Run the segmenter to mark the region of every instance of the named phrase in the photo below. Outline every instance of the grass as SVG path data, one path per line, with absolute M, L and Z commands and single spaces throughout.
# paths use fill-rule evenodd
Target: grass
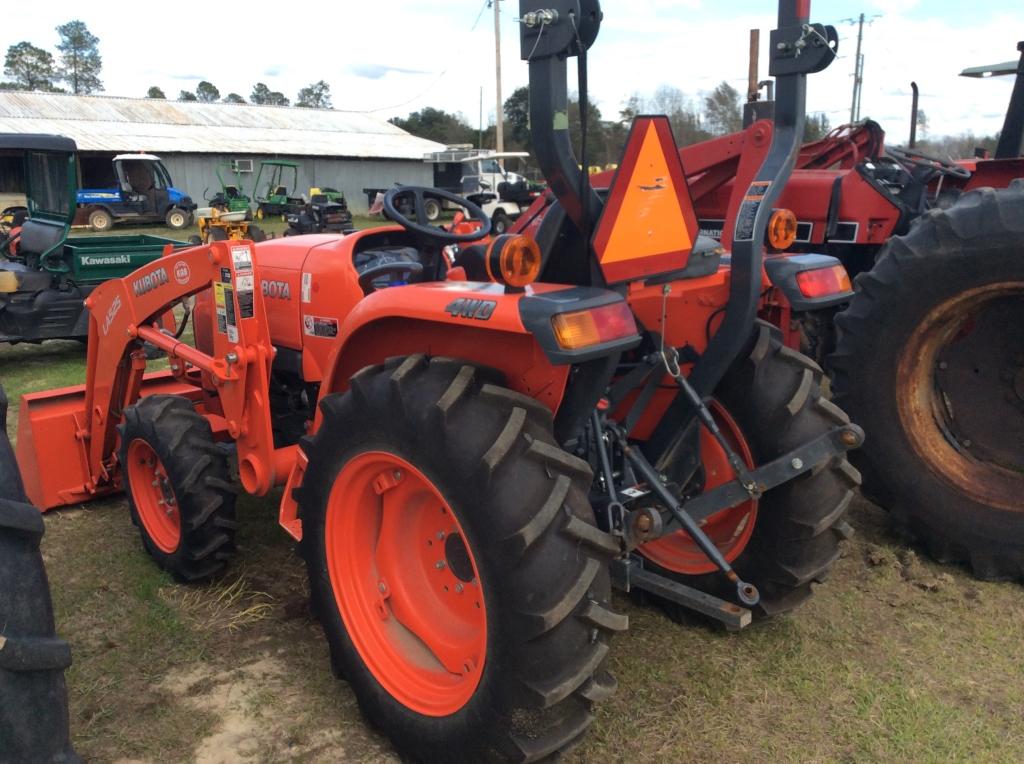
M 1024 660 L 1024 603 L 1019 585 L 976 582 L 960 569 L 939 567 L 903 548 L 886 533 L 884 512 L 861 499 L 851 511 L 857 531 L 830 579 L 798 613 L 731 635 L 697 622 L 680 626 L 656 609 L 618 595 L 615 605 L 630 615 L 630 631 L 616 641 L 608 664 L 619 681 L 619 692 L 599 708 L 595 725 L 570 760 L 737 762 L 1024 761 Z M 47 514 L 44 547 L 60 634 L 73 645 L 74 664 L 68 672 L 73 738 L 86 761 L 220 761 L 244 758 L 260 761 L 396 761 L 388 742 L 364 724 L 348 686 L 332 677 L 323 637 L 308 611 L 305 572 L 292 543 L 276 524 L 277 493 L 262 499 L 240 498 L 239 553 L 227 577 L 209 586 L 179 586 L 149 562 L 121 497 Z M 82 381 L 84 354 L 80 343 L 56 342 L 35 346 L 0 346 L 0 379 L 13 403 L 21 393 Z

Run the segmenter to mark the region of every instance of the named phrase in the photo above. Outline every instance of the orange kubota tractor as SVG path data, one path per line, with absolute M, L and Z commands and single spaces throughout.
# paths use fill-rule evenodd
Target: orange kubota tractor
M 568 57 L 580 56 L 581 73 L 602 19 L 597 0 L 522 1 L 522 56 L 529 62 L 533 143 L 558 202 L 535 239 L 509 233 L 453 253 L 451 246 L 487 237 L 491 223 L 481 208 L 439 190 L 405 186 L 388 191 L 383 206 L 395 226 L 341 235 L 307 235 L 263 242 L 217 241 L 167 256 L 90 294 L 88 374 L 85 386 L 22 396 L 17 450 L 29 496 L 45 510 L 124 490 L 147 553 L 181 580 L 204 580 L 224 570 L 234 550 L 236 485 L 257 496 L 283 484 L 279 523 L 298 542 L 336 673 L 346 676 L 364 711 L 406 755 L 425 760 L 543 759 L 575 743 L 593 720 L 592 706 L 615 688 L 602 666 L 612 636 L 628 624 L 609 604 L 611 581 L 702 612 L 734 628 L 798 604 L 834 562 L 856 476 L 845 457 L 863 435 L 819 395 L 819 370 L 754 319 L 766 287 L 760 242 L 799 145 L 807 74 L 824 68 L 834 56 L 835 30 L 808 22 L 807 0 L 782 0 L 772 57 L 784 119 L 747 193 L 730 257 L 701 243 L 676 148 L 665 118 L 638 119 L 619 174 L 605 201 L 588 188 L 570 146 L 566 121 Z M 467 234 L 428 225 L 427 198 L 460 204 L 481 228 Z M 167 352 L 170 370 L 146 375 L 143 341 Z M 175 332 L 161 328 L 159 318 L 180 303 L 187 308 Z M 193 321 L 194 345 L 182 341 L 187 320 Z

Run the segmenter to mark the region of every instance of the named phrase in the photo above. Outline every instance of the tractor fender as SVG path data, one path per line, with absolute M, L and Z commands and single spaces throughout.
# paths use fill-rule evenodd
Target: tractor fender
M 635 331 L 597 345 L 569 352 L 558 347 L 550 321 L 553 314 L 592 309 L 623 301 L 622 296 L 609 290 L 542 284 L 533 285 L 520 292 L 507 291 L 501 284 L 449 281 L 378 290 L 360 302 L 337 328 L 338 342 L 326 360 L 320 396 L 348 389 L 350 378 L 361 369 L 392 357 L 417 353 L 454 358 L 503 371 L 509 388 L 538 400 L 553 412 L 559 409 L 571 365 L 620 352 L 640 341 Z M 303 330 L 307 340 L 319 330 L 316 317 L 303 316 Z
M 338 338 L 325 360 L 319 397 L 346 391 L 355 373 L 391 358 L 424 353 L 433 357 L 445 357 L 502 371 L 508 388 L 533 398 L 556 414 L 565 395 L 571 367 L 576 363 L 615 356 L 641 342 L 630 312 L 628 324 L 612 339 L 573 352 L 550 346 L 555 342 L 551 319 L 556 314 L 604 307 L 617 302 L 625 304 L 623 296 L 605 289 L 536 284 L 520 292 L 507 292 L 501 284 L 448 281 L 380 289 L 359 302 L 339 325 L 330 318 L 303 315 L 303 376 L 308 380 L 322 370 L 309 367 L 316 355 L 308 345 L 324 339 L 316 334 L 332 334 Z M 279 508 L 279 523 L 295 540 L 302 540 L 302 528 L 294 493 L 304 479 L 306 458 L 301 448 L 297 450 Z M 318 408 L 310 434 L 319 429 L 323 415 Z
M 430 355 L 451 357 L 503 371 L 510 387 L 540 400 L 553 411 L 557 409 L 563 394 L 569 366 L 551 363 L 532 333 L 524 325 L 520 315 L 520 302 L 534 292 L 506 294 L 502 285 L 450 281 L 378 290 L 360 302 L 344 320 L 337 333 L 342 339 L 327 357 L 321 395 L 348 390 L 350 377 L 363 368 L 391 357 L 426 352 Z M 314 332 L 322 331 L 317 318 L 305 315 L 302 321 L 306 341 Z

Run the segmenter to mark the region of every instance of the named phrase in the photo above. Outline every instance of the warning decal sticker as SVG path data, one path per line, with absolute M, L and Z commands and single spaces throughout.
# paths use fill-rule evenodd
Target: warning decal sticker
M 304 333 L 308 336 L 323 337 L 336 337 L 338 334 L 338 322 L 335 318 L 304 315 L 303 320 Z
M 756 216 L 764 198 L 771 185 L 771 181 L 755 181 L 751 184 L 737 213 L 736 223 L 733 237 L 733 241 L 749 241 L 753 239 Z

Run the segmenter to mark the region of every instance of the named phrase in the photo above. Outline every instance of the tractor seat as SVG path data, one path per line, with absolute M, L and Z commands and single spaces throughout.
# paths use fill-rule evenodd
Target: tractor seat
M 63 224 L 52 223 L 37 219 L 30 218 L 22 225 L 19 243 L 19 252 L 21 256 L 36 255 L 41 255 L 62 242 L 65 234 Z
M 422 264 L 422 259 L 420 253 L 414 246 L 383 246 L 367 249 L 355 254 L 353 263 L 357 272 L 361 277 L 372 269 L 382 266 L 395 263 L 415 263 Z M 428 278 L 425 272 L 410 274 L 402 281 L 393 280 L 393 276 L 386 273 L 373 279 L 368 286 L 368 291 L 374 291 L 391 286 L 422 281 Z

